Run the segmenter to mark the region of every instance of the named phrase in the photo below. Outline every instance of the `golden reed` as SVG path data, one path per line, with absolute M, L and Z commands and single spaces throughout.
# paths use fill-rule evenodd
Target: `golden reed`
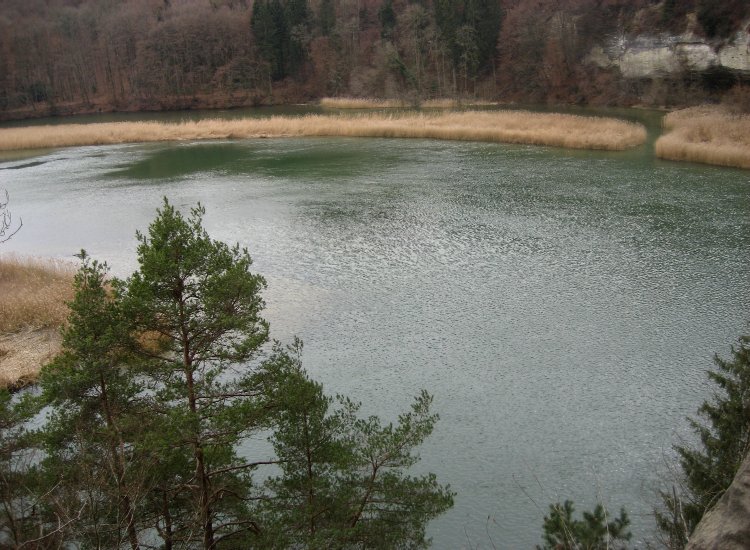
M 24 258 L 13 255 L 0 256 L 0 329 L 0 333 L 7 333 L 25 329 L 60 327 L 66 320 L 68 313 L 66 302 L 73 298 L 73 279 L 76 267 L 70 263 L 51 259 Z
M 335 109 L 373 109 L 406 108 L 413 107 L 413 105 L 403 100 L 344 97 L 333 98 L 327 97 L 322 99 L 318 102 L 321 107 Z M 446 98 L 437 98 L 435 99 L 430 99 L 419 102 L 419 107 L 429 109 L 451 109 L 461 107 L 491 106 L 498 104 L 492 102 L 480 100 L 462 100 Z
M 750 115 L 733 114 L 723 108 L 703 106 L 686 109 L 669 113 L 664 119 L 665 134 L 656 141 L 655 150 L 658 157 L 670 160 L 686 161 L 750 169 Z
M 341 115 L 309 115 L 301 117 L 274 116 L 269 118 L 225 120 L 211 119 L 178 123 L 132 122 L 35 126 L 0 130 L 0 150 L 15 150 L 140 142 L 221 139 L 238 139 L 264 137 L 339 136 L 346 137 L 422 138 L 541 145 L 579 149 L 622 150 L 640 145 L 646 140 L 646 130 L 642 125 L 615 119 L 517 111 L 464 111 L 441 113 L 372 113 Z

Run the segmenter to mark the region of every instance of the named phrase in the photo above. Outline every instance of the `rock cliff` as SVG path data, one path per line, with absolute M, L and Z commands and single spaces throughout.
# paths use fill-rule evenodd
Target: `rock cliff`
M 750 77 L 750 19 L 729 40 L 719 43 L 700 36 L 690 31 L 677 35 L 645 35 L 612 37 L 606 44 L 594 47 L 587 57 L 587 61 L 601 68 L 619 68 L 624 78 L 653 78 L 677 76 L 690 72 L 699 72 L 723 70 Z
M 707 512 L 696 528 L 685 550 L 747 550 L 750 546 L 750 455 L 748 455 L 741 466 L 732 484 L 713 508 Z

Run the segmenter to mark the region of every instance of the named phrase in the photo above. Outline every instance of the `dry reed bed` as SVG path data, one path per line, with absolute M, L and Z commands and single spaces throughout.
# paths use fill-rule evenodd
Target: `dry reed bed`
M 309 115 L 302 117 L 275 116 L 271 118 L 227 120 L 211 119 L 178 123 L 136 122 L 77 124 L 0 129 L 0 150 L 12 150 L 140 142 L 271 137 L 333 136 L 354 137 L 411 138 L 498 142 L 552 146 L 579 149 L 623 150 L 644 143 L 647 132 L 642 125 L 614 119 L 557 114 L 534 113 L 521 111 L 467 111 L 442 113 L 402 113 L 386 114 L 370 113 L 355 115 Z
M 368 98 L 343 97 L 337 98 L 326 97 L 319 100 L 319 105 L 324 108 L 341 109 L 375 109 L 398 108 L 406 108 L 412 106 L 405 101 L 401 100 L 391 100 Z
M 64 323 L 68 313 L 66 302 L 73 298 L 73 278 L 75 271 L 75 266 L 67 262 L 49 259 L 24 258 L 16 256 L 1 256 L 0 261 L 0 317 L 0 333 L 14 332 L 22 329 L 58 327 Z
M 696 107 L 669 113 L 664 120 L 664 126 L 666 133 L 657 140 L 655 150 L 658 157 L 671 160 L 695 162 L 750 169 L 750 115 L 733 114 L 719 107 Z
M 68 314 L 67 302 L 73 298 L 73 288 L 72 284 L 75 268 L 72 264 L 63 261 L 22 258 L 14 256 L 5 256 L 0 259 L 0 386 L 19 387 L 34 380 L 42 366 L 54 357 L 59 351 L 61 342 L 60 329 Z
M 402 100 L 344 97 L 332 98 L 328 97 L 320 99 L 319 104 L 321 107 L 334 109 L 377 109 L 400 108 L 408 108 L 414 105 Z M 496 105 L 496 103 L 480 100 L 461 100 L 446 98 L 440 98 L 426 100 L 419 102 L 419 107 L 430 109 L 449 109 L 464 106 L 487 106 Z

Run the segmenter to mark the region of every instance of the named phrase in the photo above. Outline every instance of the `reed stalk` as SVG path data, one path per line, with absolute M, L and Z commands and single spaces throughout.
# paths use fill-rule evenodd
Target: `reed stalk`
M 50 259 L 25 258 L 13 255 L 0 256 L 0 329 L 0 333 L 9 333 L 25 329 L 58 328 L 65 322 L 68 312 L 67 302 L 73 298 L 73 277 L 76 269 L 71 263 Z
M 16 150 L 141 142 L 276 137 L 331 136 L 354 137 L 410 138 L 496 142 L 550 146 L 579 149 L 622 150 L 640 145 L 646 140 L 646 130 L 642 125 L 608 118 L 516 111 L 460 111 L 436 113 L 371 113 L 340 115 L 309 115 L 301 117 L 274 116 L 269 118 L 228 120 L 210 119 L 177 123 L 145 122 L 129 122 L 20 127 L 0 130 L 0 150 Z
M 694 162 L 750 169 L 750 116 L 733 113 L 720 107 L 705 106 L 686 109 L 669 113 L 664 119 L 665 134 L 657 140 L 655 147 L 657 157 L 670 160 Z

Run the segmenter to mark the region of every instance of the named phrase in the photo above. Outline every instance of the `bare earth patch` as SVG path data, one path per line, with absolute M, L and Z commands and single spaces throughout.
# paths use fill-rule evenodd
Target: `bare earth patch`
M 19 387 L 32 383 L 36 380 L 43 365 L 51 361 L 60 350 L 62 339 L 58 328 L 45 328 L 36 330 L 30 329 L 10 334 L 0 334 L 0 387 Z

